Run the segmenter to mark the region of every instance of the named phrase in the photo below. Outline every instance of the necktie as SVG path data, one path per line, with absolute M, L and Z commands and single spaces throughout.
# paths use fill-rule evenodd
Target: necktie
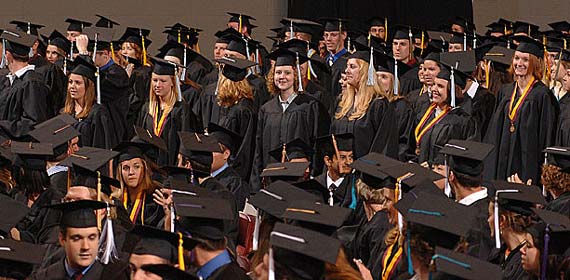
M 333 196 L 333 192 L 335 191 L 337 187 L 336 184 L 332 183 L 329 187 L 328 190 L 329 188 L 329 197 L 328 202 L 330 206 L 333 206 L 334 202 Z
M 84 275 L 80 272 L 77 273 L 76 273 L 72 276 L 72 280 L 81 280 L 83 276 Z
M 328 61 L 328 65 L 331 66 L 333 65 L 334 61 L 333 62 L 333 57 L 334 56 L 330 55 Z

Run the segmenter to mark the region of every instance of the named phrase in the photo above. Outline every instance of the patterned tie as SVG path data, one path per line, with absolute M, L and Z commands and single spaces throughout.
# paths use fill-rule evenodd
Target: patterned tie
M 75 273 L 72 277 L 72 280 L 81 280 L 83 276 L 84 275 L 80 272 Z
M 329 55 L 328 63 L 331 68 L 334 62 L 333 59 L 333 56 L 331 55 Z

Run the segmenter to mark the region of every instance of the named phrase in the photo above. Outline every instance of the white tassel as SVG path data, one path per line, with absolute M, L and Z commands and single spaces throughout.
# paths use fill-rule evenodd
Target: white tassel
M 298 80 L 299 84 L 298 88 L 298 92 L 302 92 L 304 91 L 302 83 L 302 79 L 300 67 L 299 55 L 297 51 L 296 56 L 296 64 Z
M 32 48 L 31 47 L 28 54 L 28 58 L 29 56 L 30 58 L 34 56 L 34 53 Z
M 257 249 L 258 251 L 259 243 L 259 233 L 261 220 L 261 216 L 259 213 L 260 210 L 259 209 L 257 215 L 256 213 L 254 228 L 252 244 L 252 250 L 256 251 Z
M 110 217 L 110 208 L 108 202 L 106 210 L 107 212 L 106 216 L 107 216 L 105 225 L 104 225 L 101 237 L 101 241 L 99 251 L 100 257 L 99 259 L 101 263 L 106 264 L 118 258 L 117 250 L 115 245 L 112 221 Z
M 544 183 L 542 186 L 542 195 L 545 197 L 547 197 L 548 193 L 547 192 Z M 548 154 L 549 153 L 545 152 L 544 157 L 544 165 L 547 165 L 548 163 L 548 158 L 547 160 Z
M 179 81 L 184 81 L 186 79 L 187 69 L 186 70 L 187 64 L 187 49 L 188 48 L 184 47 L 184 51 L 183 64 L 184 68 L 183 66 L 182 72 L 179 78 L 181 80 Z
M 399 94 L 399 86 L 398 69 L 398 62 L 394 57 L 394 76 L 393 91 L 395 96 L 398 96 Z
M 494 203 L 494 228 L 495 244 L 497 249 L 500 249 L 501 245 L 500 233 L 499 222 L 499 203 L 498 198 L 499 200 L 499 194 L 504 193 L 516 193 L 519 191 L 515 189 L 507 189 L 505 190 L 498 190 L 495 192 Z
M 175 210 L 173 205 L 171 205 L 170 208 L 170 232 L 174 233 L 175 231 Z
M 467 49 L 467 35 L 465 31 L 463 41 L 463 51 L 466 51 Z
M 374 50 L 373 47 L 370 47 L 370 57 L 368 70 L 367 85 L 368 86 L 373 86 L 375 83 L 376 77 L 376 73 L 375 69 L 373 65 L 374 64 L 373 53 Z
M 474 40 L 473 38 L 473 49 L 477 48 L 477 35 L 475 31 L 473 33 Z
M 63 71 L 64 75 L 68 76 L 67 75 L 67 58 L 65 57 L 62 59 L 64 60 L 63 67 Z
M 177 101 L 180 102 L 182 101 L 182 95 L 180 81 L 179 79 L 175 79 L 175 81 L 177 92 Z
M 398 227 L 400 234 L 403 234 L 403 217 L 401 213 L 399 211 L 398 214 Z M 398 200 L 399 202 L 402 198 L 402 188 L 401 183 L 402 179 L 397 182 L 398 194 Z
M 6 58 L 6 40 L 4 39 L 2 39 L 2 43 L 3 47 L 1 58 L 0 68 L 5 68 L 7 63 Z
M 293 23 L 293 21 L 290 21 L 290 34 L 289 39 L 294 39 Z
M 73 59 L 73 53 L 74 45 L 74 41 L 71 41 L 70 55 L 69 56 L 72 61 Z
M 455 82 L 454 67 L 452 67 L 450 73 L 450 80 L 451 86 L 450 84 L 451 103 L 451 107 L 454 108 L 455 108 L 456 104 L 455 91 L 456 87 L 455 86 Z
M 275 268 L 273 254 L 273 250 L 270 246 L 269 250 L 269 254 L 268 275 L 268 280 L 275 280 Z
M 259 62 L 260 61 L 259 58 L 260 57 L 259 52 L 259 48 L 257 48 L 255 52 L 255 61 L 256 65 L 255 66 L 256 72 L 257 74 L 261 74 L 261 70 Z
M 451 188 L 449 180 L 449 166 L 447 161 L 447 157 L 446 155 L 444 159 L 445 173 L 445 180 L 444 193 L 447 197 L 451 197 Z
M 97 67 L 96 76 L 96 91 L 97 96 L 96 101 L 97 99 L 97 104 L 101 104 L 101 85 L 100 72 L 99 67 Z
M 93 62 L 95 62 L 97 50 L 98 38 L 98 33 L 95 33 L 94 44 L 94 46 L 92 58 Z

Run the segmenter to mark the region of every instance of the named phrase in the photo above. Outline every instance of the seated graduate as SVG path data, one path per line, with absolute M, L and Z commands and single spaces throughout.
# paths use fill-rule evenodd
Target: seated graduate
M 270 151 L 268 156 L 280 161 L 280 163 L 276 163 L 268 164 L 262 171 L 260 175 L 263 185 L 266 186 L 270 183 L 278 180 L 282 180 L 291 183 L 303 182 L 310 179 L 310 165 L 313 154 L 313 150 L 303 141 L 297 138 Z
M 6 239 L 0 239 L 0 247 L 7 249 L 0 255 L 0 276 L 4 279 L 28 279 L 33 270 L 33 266 L 40 264 L 45 254 L 45 247 L 40 245 Z
M 541 180 L 545 190 L 554 198 L 545 206 L 545 209 L 565 215 L 570 216 L 570 166 L 570 148 L 564 147 L 547 147 L 544 152 L 550 156 L 547 164 L 543 166 Z
M 179 231 L 191 234 L 192 238 L 198 242 L 192 251 L 194 257 L 192 263 L 197 269 L 196 274 L 202 279 L 207 279 L 211 280 L 220 279 L 250 279 L 235 261 L 227 247 L 229 243 L 228 237 L 225 233 L 225 220 L 230 220 L 235 218 L 235 214 L 230 200 L 223 198 L 209 198 L 185 196 L 184 197 L 174 196 L 174 203 L 177 213 L 180 217 L 178 221 Z

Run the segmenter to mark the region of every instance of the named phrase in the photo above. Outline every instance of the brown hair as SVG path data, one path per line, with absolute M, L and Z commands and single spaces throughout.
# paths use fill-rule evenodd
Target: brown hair
M 253 91 L 249 83 L 246 79 L 236 82 L 229 79 L 222 75 L 219 77 L 218 87 L 217 102 L 219 106 L 226 107 L 230 107 L 236 104 L 243 99 L 248 99 L 253 100 Z
M 381 97 L 384 91 L 380 84 L 376 83 L 372 86 L 367 86 L 368 69 L 369 65 L 366 61 L 357 58 L 357 63 L 360 67 L 359 72 L 360 78 L 358 90 L 349 84 L 348 83 L 346 89 L 342 94 L 341 100 L 337 106 L 341 108 L 335 115 L 335 119 L 340 119 L 348 115 L 348 120 L 356 120 L 361 118 L 365 115 L 372 100 L 378 97 Z M 355 104 L 355 97 L 358 93 L 363 95 L 357 104 Z
M 405 98 L 404 96 L 400 95 L 394 95 L 394 85 L 393 87 L 394 81 L 394 76 L 391 72 L 390 78 L 391 82 L 389 88 L 382 91 L 386 93 L 382 94 L 385 97 L 391 102 L 396 101 L 396 100 Z M 382 86 L 378 81 L 378 85 L 382 87 Z
M 566 192 L 570 192 L 570 174 L 561 171 L 561 168 L 557 166 L 551 164 L 547 164 L 542 167 L 541 180 L 546 190 L 555 192 L 560 194 Z
M 527 73 L 529 73 L 537 80 L 542 80 L 543 76 L 544 66 L 545 68 L 544 59 L 542 58 L 536 57 L 535 55 L 529 54 L 529 64 L 528 68 Z M 513 61 L 508 71 L 509 73 L 510 74 L 514 76 L 514 60 L 515 58 L 513 56 Z
M 169 75 L 172 84 L 170 93 L 166 100 L 167 104 L 162 114 L 169 114 L 172 109 L 177 101 L 178 90 L 176 86 L 176 76 Z M 149 92 L 148 113 L 153 117 L 155 117 L 155 108 L 160 105 L 159 103 L 159 99 L 154 92 L 152 86 L 152 75 L 151 77 L 151 84 Z M 153 73 L 153 75 L 157 75 Z
M 356 182 L 357 193 L 362 200 L 368 203 L 372 203 L 381 204 L 384 202 L 385 198 L 383 194 L 382 189 L 374 189 L 370 187 L 361 180 L 359 178 Z
M 141 186 L 140 191 L 145 191 L 148 195 L 153 193 L 157 184 L 152 180 L 152 172 L 147 163 L 145 159 L 140 158 L 143 165 L 142 175 L 137 185 Z M 122 176 L 122 163 L 119 163 L 116 170 L 117 176 L 116 174 L 117 179 L 120 183 L 120 192 L 118 195 L 115 191 L 112 195 L 114 197 L 121 197 L 126 189 L 127 194 L 129 190 L 129 188 L 125 186 L 124 180 Z
M 356 280 L 358 279 L 362 279 L 360 272 L 353 268 L 348 260 L 343 248 L 342 247 L 339 251 L 336 262 L 334 265 L 325 262 L 325 271 L 324 280 L 342 280 L 346 279 L 350 280 L 352 279 Z
M 84 76 L 79 75 L 82 77 L 85 86 L 84 105 L 82 112 L 76 115 L 75 112 L 75 103 L 70 93 L 70 89 L 68 86 L 67 93 L 65 103 L 63 111 L 65 113 L 73 115 L 79 119 L 84 118 L 88 116 L 96 100 L 95 85 L 93 81 Z
M 275 70 L 275 64 L 273 64 L 270 69 L 270 70 L 267 75 L 266 84 L 267 88 L 270 93 L 270 94 L 275 95 L 279 94 L 280 91 L 275 84 L 274 80 Z M 295 90 L 296 93 L 299 85 L 299 81 L 296 68 L 295 66 L 292 66 L 294 75 L 294 82 L 293 86 Z
M 143 62 L 143 55 L 142 48 L 136 44 L 131 42 L 124 42 L 124 44 L 128 44 L 135 52 L 135 58 L 140 61 L 141 65 Z M 147 59 L 146 57 L 147 64 L 146 62 L 145 66 L 152 66 L 151 61 L 147 53 Z
M 525 233 L 527 228 L 533 224 L 532 217 L 514 212 L 513 211 L 505 210 L 502 208 L 500 208 L 500 216 L 504 217 L 509 228 L 516 233 Z

